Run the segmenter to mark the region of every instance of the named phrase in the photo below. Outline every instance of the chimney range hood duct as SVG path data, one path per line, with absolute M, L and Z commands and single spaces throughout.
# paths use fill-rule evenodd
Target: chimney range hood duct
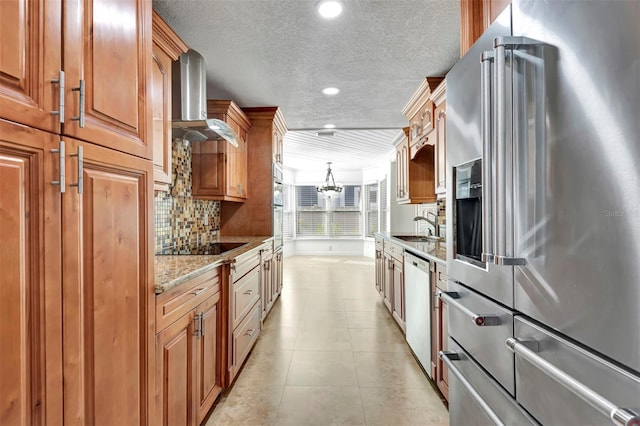
M 206 75 L 206 65 L 203 57 L 193 49 L 181 55 L 179 60 L 173 63 L 172 74 L 172 137 L 186 140 L 192 142 L 201 142 L 209 140 L 226 140 L 237 148 L 239 138 L 233 129 L 226 123 L 220 119 L 207 118 Z

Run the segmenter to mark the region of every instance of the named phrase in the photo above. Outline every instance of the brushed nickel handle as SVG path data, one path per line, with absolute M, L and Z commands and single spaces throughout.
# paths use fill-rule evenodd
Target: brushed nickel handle
M 199 288 L 192 292 L 190 293 L 195 296 L 196 296 L 200 294 L 208 289 L 208 287 L 201 287 L 203 288 Z
M 66 171 L 65 156 L 65 141 L 59 141 L 59 148 L 50 150 L 51 153 L 59 153 L 59 180 L 50 181 L 52 185 L 60 185 L 60 193 L 65 193 L 66 189 L 66 184 L 65 186 L 66 178 L 66 174 L 65 169 Z
M 437 293 L 439 298 L 459 311 L 470 317 L 475 325 L 480 327 L 487 326 L 496 326 L 500 325 L 500 319 L 498 315 L 494 314 L 478 314 L 469 309 L 456 300 L 460 298 L 459 292 L 446 292 L 442 291 Z
M 543 358 L 530 348 L 532 346 L 531 341 L 526 342 L 518 340 L 514 338 L 508 338 L 505 343 L 508 349 L 528 362 L 557 383 L 565 388 L 591 406 L 602 414 L 610 418 L 614 424 L 624 426 L 640 426 L 640 413 L 636 413 L 629 409 L 619 407 Z M 534 344 L 538 342 L 533 341 Z
M 253 294 L 253 289 L 250 289 L 244 292 L 245 295 L 249 295 Z
M 78 151 L 74 154 L 70 154 L 70 157 L 78 157 L 77 169 L 78 177 L 78 181 L 69 185 L 72 187 L 77 187 L 78 194 L 83 194 L 83 147 L 78 145 Z
M 59 123 L 62 124 L 64 123 L 64 109 L 65 105 L 64 101 L 65 81 L 65 75 L 64 71 L 60 70 L 59 75 L 57 79 L 52 79 L 51 82 L 59 85 L 59 91 L 58 110 L 51 111 L 51 115 L 58 115 Z
M 249 330 L 244 334 L 251 337 L 255 334 L 256 329 L 251 329 Z
M 85 82 L 83 78 L 79 82 L 79 86 L 72 88 L 72 91 L 79 91 L 79 115 L 71 118 L 72 121 L 78 121 L 80 129 L 85 127 Z
M 494 225 L 493 221 L 495 218 L 493 214 L 493 158 L 492 121 L 491 76 L 491 64 L 494 59 L 494 54 L 490 51 L 482 52 L 481 61 L 481 106 L 482 128 L 482 146 L 483 150 L 482 169 L 482 227 L 483 246 L 482 255 L 482 261 L 493 263 L 494 259 L 493 234 Z
M 192 336 L 199 337 L 202 335 L 201 332 L 201 327 L 200 314 L 196 314 L 193 319 L 194 323 L 195 330 Z
M 200 320 L 199 319 L 200 325 L 200 335 L 203 336 L 204 336 L 205 332 L 205 325 L 204 316 L 204 312 L 202 312 L 199 314 Z

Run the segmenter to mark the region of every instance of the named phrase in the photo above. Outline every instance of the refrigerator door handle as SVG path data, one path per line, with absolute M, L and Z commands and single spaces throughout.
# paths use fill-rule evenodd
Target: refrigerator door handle
M 640 426 L 640 414 L 634 412 L 629 409 L 619 407 L 585 385 L 536 354 L 525 342 L 521 342 L 514 338 L 508 338 L 505 343 L 508 349 L 531 364 L 550 378 L 568 390 L 604 415 L 609 417 L 614 424 L 624 426 Z
M 506 125 L 507 121 L 506 98 L 506 85 L 507 81 L 506 62 L 506 49 L 516 49 L 526 46 L 537 45 L 541 42 L 523 37 L 498 37 L 494 39 L 495 85 L 495 110 L 496 114 L 495 121 L 496 126 L 495 131 L 496 183 L 495 194 L 495 210 L 492 212 L 495 216 L 496 229 L 494 229 L 496 239 L 494 250 L 494 263 L 498 265 L 509 266 L 526 264 L 526 259 L 514 257 L 507 251 L 507 173 L 507 140 Z
M 491 74 L 491 66 L 494 59 L 494 53 L 491 51 L 484 51 L 481 56 L 481 102 L 482 136 L 483 160 L 482 168 L 483 172 L 482 180 L 482 226 L 483 248 L 481 258 L 483 262 L 494 263 L 494 229 L 493 222 L 494 218 L 493 197 L 493 173 L 494 163 L 493 154 L 492 123 Z
M 505 426 L 505 425 L 489 405 L 482 397 L 469 381 L 465 378 L 462 372 L 457 368 L 453 362 L 459 360 L 460 356 L 456 352 L 446 351 L 440 351 L 438 354 L 439 358 L 446 364 L 450 372 L 454 374 L 459 381 L 487 415 L 497 426 Z
M 499 315 L 493 314 L 477 314 L 456 300 L 460 298 L 459 292 L 447 292 L 441 291 L 437 293 L 439 298 L 447 303 L 452 307 L 470 317 L 475 325 L 479 327 L 490 326 L 496 326 L 500 325 L 500 319 Z

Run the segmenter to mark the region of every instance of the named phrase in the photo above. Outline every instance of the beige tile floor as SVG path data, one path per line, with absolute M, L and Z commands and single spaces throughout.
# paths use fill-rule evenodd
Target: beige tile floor
M 221 397 L 205 425 L 448 425 L 448 412 L 410 352 L 403 335 L 384 306 L 374 286 L 374 263 L 370 258 L 314 257 L 298 257 L 285 258 L 283 293 L 265 321 L 262 334 L 234 385 Z

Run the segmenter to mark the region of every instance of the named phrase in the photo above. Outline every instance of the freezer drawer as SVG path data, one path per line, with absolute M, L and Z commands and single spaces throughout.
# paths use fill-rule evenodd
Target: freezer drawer
M 515 339 L 509 339 L 508 346 L 515 352 L 516 386 L 516 400 L 543 424 L 583 425 L 598 425 L 615 424 L 640 425 L 640 377 L 631 374 L 578 346 L 520 316 L 515 316 Z M 622 409 L 632 410 L 638 413 L 633 421 L 633 414 L 629 414 L 626 421 L 612 422 L 611 417 L 624 418 L 625 413 Z
M 491 378 L 451 337 L 449 343 L 449 351 L 440 353 L 443 360 L 449 367 L 449 398 L 450 426 L 474 425 L 478 426 L 489 425 L 537 425 L 536 421 L 531 418 L 504 389 Z
M 485 297 L 451 280 L 448 284 L 448 291 L 439 294 L 444 303 L 447 303 L 448 315 L 449 334 L 507 390 L 511 395 L 515 395 L 514 382 L 514 356 L 504 345 L 506 339 L 513 336 L 513 313 Z

